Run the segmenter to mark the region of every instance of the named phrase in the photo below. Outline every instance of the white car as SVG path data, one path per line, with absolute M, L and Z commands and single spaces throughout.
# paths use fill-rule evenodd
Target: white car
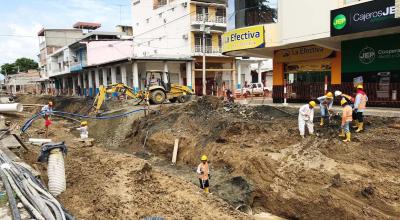
M 260 96 L 264 95 L 264 90 L 266 90 L 262 83 L 250 83 L 248 87 L 243 88 L 243 90 L 242 94 L 253 95 L 260 95 Z

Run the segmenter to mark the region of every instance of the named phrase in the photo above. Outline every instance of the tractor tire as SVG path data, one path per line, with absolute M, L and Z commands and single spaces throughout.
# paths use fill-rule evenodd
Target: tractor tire
M 165 101 L 166 97 L 165 93 L 161 90 L 155 90 L 151 92 L 151 99 L 154 104 L 161 104 Z
M 172 103 L 174 103 L 179 99 L 176 97 L 173 98 L 168 100 Z
M 184 95 L 177 97 L 178 102 L 180 103 L 184 103 L 188 100 L 186 96 Z

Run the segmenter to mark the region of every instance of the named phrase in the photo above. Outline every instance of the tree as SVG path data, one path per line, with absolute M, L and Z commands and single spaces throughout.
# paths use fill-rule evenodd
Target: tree
M 19 58 L 14 62 L 14 66 L 19 69 L 20 72 L 26 72 L 31 69 L 38 69 L 38 63 L 31 59 L 27 58 Z
M 6 63 L 2 65 L 1 68 L 1 72 L 3 75 L 8 74 L 15 74 L 17 73 L 17 69 L 15 68 L 14 64 Z
M 26 72 L 31 69 L 38 69 L 38 63 L 31 59 L 27 58 L 19 58 L 13 63 L 6 63 L 1 66 L 1 73 L 4 74 L 15 74 L 19 71 L 20 72 Z

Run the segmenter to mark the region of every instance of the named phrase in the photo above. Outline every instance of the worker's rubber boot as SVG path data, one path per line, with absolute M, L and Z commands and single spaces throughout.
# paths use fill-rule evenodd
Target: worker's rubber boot
M 361 121 L 358 125 L 358 130 L 357 128 L 356 133 L 358 133 L 362 131 L 363 131 L 363 127 L 364 123 L 362 122 Z
M 321 117 L 320 122 L 320 126 L 323 126 L 324 124 L 324 118 Z
M 344 129 L 341 129 L 341 134 L 340 132 L 339 137 L 345 137 L 345 134 Z
M 354 120 L 354 125 L 351 127 L 355 129 L 358 128 L 359 124 L 359 121 L 358 120 Z
M 348 132 L 345 134 L 346 137 L 347 138 L 342 141 L 344 142 L 350 142 L 351 140 L 351 134 L 352 133 Z
M 205 186 L 204 191 L 207 195 L 209 193 L 209 189 L 210 188 L 206 187 Z

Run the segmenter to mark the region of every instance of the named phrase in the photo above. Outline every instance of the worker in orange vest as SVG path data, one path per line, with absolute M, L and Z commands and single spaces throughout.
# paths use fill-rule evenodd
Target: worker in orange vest
M 358 133 L 364 130 L 363 114 L 366 108 L 366 103 L 367 105 L 368 98 L 366 94 L 363 89 L 363 84 L 362 86 L 361 84 L 357 86 L 357 92 L 354 105 L 354 109 L 356 117 L 356 129 L 357 127 L 356 133 Z
M 343 108 L 342 118 L 341 127 L 341 135 L 340 133 L 339 137 L 344 137 L 346 138 L 342 141 L 345 142 L 350 142 L 351 140 L 350 123 L 351 123 L 353 119 L 352 116 L 353 110 L 352 108 L 346 100 L 346 99 L 343 98 L 341 101 L 341 105 Z
M 198 165 L 197 172 L 200 184 L 200 188 L 204 190 L 205 193 L 209 193 L 209 168 L 208 159 L 206 155 L 202 155 L 201 158 L 201 163 Z

